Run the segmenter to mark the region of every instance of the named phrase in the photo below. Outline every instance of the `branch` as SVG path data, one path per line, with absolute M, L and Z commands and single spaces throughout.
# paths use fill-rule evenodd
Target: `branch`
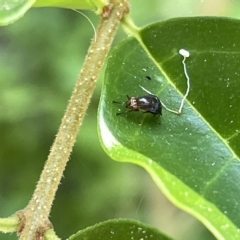
M 44 234 L 43 228 L 45 230 L 50 227 L 48 218 L 54 198 L 67 163 L 76 139 L 79 129 L 82 124 L 87 109 L 102 68 L 105 62 L 113 40 L 121 20 L 125 14 L 129 12 L 128 4 L 128 0 L 112 0 L 110 5 L 105 10 L 102 16 L 102 19 L 98 28 L 97 33 L 96 41 L 92 41 L 81 72 L 70 100 L 66 111 L 61 123 L 59 131 L 54 142 L 47 160 L 32 198 L 27 207 L 19 213 L 19 215 L 23 222 L 23 227 L 20 233 L 20 240 L 32 240 L 39 236 L 39 230 Z

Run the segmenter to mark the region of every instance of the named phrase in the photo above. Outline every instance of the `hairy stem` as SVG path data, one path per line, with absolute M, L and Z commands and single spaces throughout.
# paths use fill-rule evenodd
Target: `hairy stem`
M 20 239 L 25 240 L 31 240 L 35 239 L 41 228 L 49 223 L 48 218 L 56 192 L 68 160 L 87 109 L 102 68 L 104 64 L 111 45 L 121 20 L 128 11 L 128 0 L 111 0 L 111 11 L 103 16 L 97 31 L 96 41 L 92 41 L 84 64 L 78 80 L 61 123 L 58 133 L 56 137 L 34 193 L 32 198 L 27 207 L 23 210 L 24 220 L 24 224 L 23 229 L 20 234 Z

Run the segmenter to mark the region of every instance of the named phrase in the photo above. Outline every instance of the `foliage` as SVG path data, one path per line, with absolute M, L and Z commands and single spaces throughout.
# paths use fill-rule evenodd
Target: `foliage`
M 96 12 L 97 13 L 101 13 L 103 7 L 108 4 L 108 0 L 70 0 L 72 1 L 54 0 L 49 1 L 43 0 L 8 0 L 6 1 L 2 0 L 2 2 L 0 2 L 0 25 L 7 25 L 12 23 L 16 21 L 20 18 L 32 7 L 58 7 L 74 9 L 83 9 L 92 10 Z
M 239 78 L 240 46 L 238 42 L 240 35 L 239 27 L 240 21 L 220 18 L 177 18 L 165 22 L 157 23 L 142 29 L 139 33 L 138 42 L 133 38 L 128 39 L 117 48 L 110 57 L 106 72 L 106 80 L 103 88 L 102 99 L 100 106 L 100 131 L 104 147 L 110 156 L 119 161 L 125 161 L 134 163 L 144 167 L 152 176 L 155 182 L 161 189 L 174 203 L 202 220 L 219 238 L 227 239 L 230 235 L 234 240 L 239 238 L 238 226 L 240 225 L 240 217 L 235 214 L 238 207 L 237 199 L 240 193 L 239 183 L 240 179 L 239 150 L 240 138 L 239 133 L 239 124 L 240 114 L 237 108 L 240 104 L 239 90 Z M 143 86 L 161 98 L 163 102 L 172 108 L 179 105 L 185 92 L 186 84 L 185 76 L 183 72 L 182 59 L 178 52 L 182 47 L 190 51 L 190 56 L 187 60 L 188 71 L 191 79 L 191 92 L 182 115 L 178 116 L 164 112 L 160 120 L 146 115 L 142 116 L 133 112 L 123 115 L 116 115 L 117 107 L 111 103 L 113 99 L 125 99 L 125 94 L 129 93 L 131 97 L 145 95 L 139 85 Z M 150 74 L 152 81 L 145 76 Z
M 221 22 L 196 24 L 192 19 L 177 19 L 143 28 L 139 33 L 140 42 L 130 38 L 115 49 L 110 58 L 107 68 L 100 111 L 100 122 L 106 124 L 120 145 L 113 149 L 109 149 L 109 138 L 104 147 L 113 159 L 124 161 L 129 161 L 146 168 L 162 191 L 178 206 L 196 216 L 218 236 L 225 233 L 230 239 L 234 239 L 231 231 L 239 224 L 238 215 L 233 213 L 237 211 L 238 187 L 238 134 L 230 138 L 233 132 L 239 129 L 238 96 L 238 30 L 229 31 L 229 26 L 238 26 L 238 22 L 224 19 L 215 20 Z M 83 39 L 82 29 L 89 37 L 93 34 L 91 28 L 86 28 L 76 13 L 65 10 L 32 10 L 20 21 L 0 31 L 2 53 L 0 57 L 1 111 L 0 121 L 2 138 L 0 151 L 1 191 L 1 217 L 9 215 L 26 205 L 53 140 L 68 99 L 74 84 L 71 80 L 76 78 L 80 61 L 79 52 L 85 52 L 89 41 Z M 155 214 L 157 206 L 152 204 L 157 192 L 147 176 L 141 169 L 127 165 L 120 165 L 112 161 L 105 161 L 106 157 L 98 145 L 96 134 L 93 129 L 96 124 L 95 115 L 100 89 L 99 85 L 96 94 L 72 156 L 54 203 L 51 220 L 57 233 L 65 238 L 77 230 L 114 217 L 126 217 L 135 218 L 151 223 L 156 217 L 155 226 L 162 219 L 166 222 L 166 226 L 173 226 L 167 232 L 172 236 L 177 236 L 177 227 L 187 222 L 186 217 L 178 223 L 168 223 L 163 213 L 165 206 Z M 159 118 L 145 115 L 141 126 L 137 125 L 142 118 L 142 114 L 134 113 L 123 116 L 114 116 L 119 107 L 112 104 L 112 100 L 125 101 L 127 93 L 132 96 L 144 94 L 138 85 L 142 85 L 159 96 L 166 105 L 177 108 L 186 87 L 186 83 L 181 62 L 182 58 L 177 51 L 181 47 L 189 50 L 191 55 L 187 62 L 187 67 L 191 80 L 191 91 L 182 116 L 175 116 L 163 110 L 163 116 Z M 197 225 L 188 239 L 212 239 L 211 235 Z M 138 0 L 135 5 L 146 12 L 152 12 L 146 18 L 160 19 L 159 12 L 155 17 L 151 10 L 158 1 L 140 8 Z M 14 236 L 4 235 L 4 239 L 15 239 Z M 58 222 L 66 213 L 67 206 L 67 218 Z M 202 237 L 200 231 L 205 231 L 206 237 Z M 124 68 L 117 67 L 125 61 Z M 146 75 L 151 76 L 151 82 L 146 79 Z M 149 157 L 153 160 L 149 168 Z M 215 180 L 209 189 L 211 179 Z M 130 142 L 137 142 L 133 147 Z M 162 36 L 156 39 L 155 34 Z M 186 239 L 186 232 L 182 239 Z

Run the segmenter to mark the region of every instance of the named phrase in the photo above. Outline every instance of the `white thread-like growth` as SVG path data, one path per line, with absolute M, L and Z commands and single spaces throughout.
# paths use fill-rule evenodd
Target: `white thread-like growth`
M 184 73 L 187 79 L 187 89 L 185 95 L 183 96 L 179 110 L 178 109 L 179 114 L 181 114 L 184 103 L 184 102 L 186 99 L 189 93 L 190 87 L 190 79 L 187 72 L 186 67 L 185 61 L 187 57 L 188 58 L 190 55 L 190 54 L 187 50 L 183 49 L 180 49 L 179 51 L 179 55 L 180 53 L 183 57 L 183 61 L 182 62 L 184 69 Z
M 94 32 L 94 39 L 96 43 L 96 37 L 97 33 L 96 35 L 96 30 L 92 22 L 91 21 L 86 15 L 79 11 L 75 9 L 71 9 L 74 11 L 81 14 L 82 15 L 88 20 L 92 27 Z

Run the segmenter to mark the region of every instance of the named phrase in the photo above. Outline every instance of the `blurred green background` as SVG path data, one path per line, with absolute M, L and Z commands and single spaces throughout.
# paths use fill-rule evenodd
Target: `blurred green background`
M 42 169 L 55 136 L 88 48 L 90 40 L 93 36 L 93 30 L 87 20 L 81 15 L 71 10 L 43 8 L 31 10 L 21 19 L 14 24 L 6 27 L 0 27 L 0 217 L 6 217 L 26 206 L 31 196 Z M 192 217 L 176 208 L 162 195 L 146 172 L 138 166 L 120 163 L 111 160 L 102 150 L 98 139 L 96 115 L 103 76 L 99 82 L 70 160 L 66 169 L 51 212 L 51 220 L 58 235 L 63 239 L 83 228 L 111 218 L 133 218 L 153 225 L 178 240 L 210 240 L 215 239 L 202 224 Z M 240 6 L 239 1 L 227 0 L 131 0 L 132 10 L 132 17 L 139 27 L 155 21 L 165 20 L 172 17 L 208 15 L 238 17 Z M 115 41 L 115 45 L 127 36 L 120 29 Z M 16 234 L 6 235 L 0 233 L 0 238 L 5 240 L 16 239 Z M 99 18 L 90 12 L 85 12 L 96 26 Z

